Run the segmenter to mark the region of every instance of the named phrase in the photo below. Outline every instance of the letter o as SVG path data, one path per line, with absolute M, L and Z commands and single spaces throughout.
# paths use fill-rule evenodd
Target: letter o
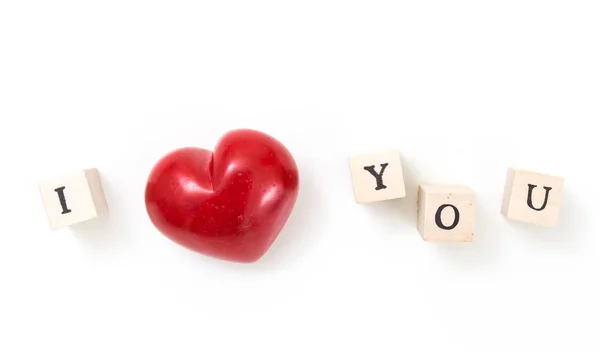
M 435 222 L 438 227 L 445 230 L 451 230 L 455 228 L 458 224 L 460 219 L 460 215 L 459 211 L 454 205 L 448 204 L 442 204 L 438 209 L 435 216 Z M 442 222 L 441 216 L 442 212 L 446 207 L 450 207 L 454 210 L 455 216 L 454 222 L 449 226 L 445 226 Z

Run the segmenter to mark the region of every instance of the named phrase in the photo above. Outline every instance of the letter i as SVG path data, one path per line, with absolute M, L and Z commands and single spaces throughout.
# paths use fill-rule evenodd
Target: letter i
M 66 214 L 71 212 L 71 210 L 67 207 L 65 195 L 64 192 L 65 188 L 64 186 L 59 188 L 54 189 L 54 190 L 58 195 L 59 201 L 61 205 L 62 209 L 62 213 L 60 214 Z

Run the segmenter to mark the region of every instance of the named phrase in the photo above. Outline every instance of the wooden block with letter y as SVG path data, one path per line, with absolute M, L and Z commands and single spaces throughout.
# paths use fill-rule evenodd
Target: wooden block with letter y
M 562 199 L 562 191 L 564 182 L 563 178 L 539 173 L 510 168 L 507 173 L 507 178 L 504 191 L 504 195 L 501 213 L 506 217 L 513 220 L 549 227 L 555 226 L 558 220 L 559 210 Z
M 475 229 L 475 193 L 468 186 L 452 185 L 420 185 L 418 192 L 418 229 L 425 241 L 450 242 L 469 242 L 473 241 Z
M 69 226 L 89 220 L 100 216 L 108 212 L 108 208 L 103 192 L 100 175 L 97 169 L 87 169 L 68 175 L 61 176 L 52 180 L 47 180 L 39 183 L 39 189 L 42 200 L 51 228 L 56 229 Z
M 406 196 L 401 160 L 399 151 L 385 151 L 385 152 L 357 155 L 350 157 L 349 161 L 355 200 L 358 203 L 368 203 L 393 199 L 402 198 Z

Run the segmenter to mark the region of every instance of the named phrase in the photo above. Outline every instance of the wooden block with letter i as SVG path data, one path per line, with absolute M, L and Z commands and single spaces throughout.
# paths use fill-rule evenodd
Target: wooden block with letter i
M 97 169 L 86 169 L 69 175 L 65 175 L 51 180 L 44 181 L 39 183 L 39 189 L 42 200 L 51 228 L 56 229 L 69 226 L 89 220 L 100 216 L 108 212 L 108 209 L 102 187 L 100 175 Z
M 562 191 L 564 182 L 564 178 L 511 168 L 507 171 L 507 178 L 505 186 L 501 213 L 509 219 L 549 227 L 555 226 L 558 220 L 559 210 L 562 199 Z
M 448 242 L 469 242 L 473 241 L 475 229 L 475 192 L 466 186 L 454 185 L 420 185 L 418 192 L 418 230 L 425 241 Z
M 358 203 L 368 203 L 393 199 L 402 198 L 406 196 L 401 160 L 399 151 L 391 151 L 350 156 L 349 160 L 350 168 L 355 200 Z

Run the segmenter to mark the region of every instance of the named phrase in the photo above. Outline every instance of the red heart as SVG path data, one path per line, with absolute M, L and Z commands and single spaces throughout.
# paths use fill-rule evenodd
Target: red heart
M 287 221 L 297 199 L 299 184 L 298 169 L 293 157 L 283 145 L 272 137 L 254 130 L 235 130 L 223 135 L 213 153 L 204 149 L 189 147 L 176 150 L 163 157 L 153 168 L 147 182 L 145 196 L 146 209 L 152 222 L 162 234 L 179 244 L 194 251 L 225 260 L 237 262 L 254 262 L 261 258 L 270 247 Z

